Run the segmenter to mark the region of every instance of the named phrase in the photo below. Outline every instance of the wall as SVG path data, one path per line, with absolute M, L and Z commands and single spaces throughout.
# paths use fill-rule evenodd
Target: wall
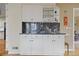
M 5 3 L 0 3 L 0 18 L 4 17 L 5 15 Z
M 0 39 L 4 39 L 4 26 L 5 18 L 0 18 Z
M 79 32 L 79 16 L 75 17 L 75 21 L 76 25 L 75 28 L 77 35 Z
M 8 50 L 10 54 L 11 53 L 18 53 L 19 39 L 19 35 L 20 31 L 19 33 L 20 29 L 19 27 L 20 27 L 21 13 L 21 5 L 19 4 L 7 4 L 6 7 L 6 50 Z
M 0 39 L 4 39 L 4 28 L 5 16 L 5 4 L 4 3 L 0 3 Z
M 74 11 L 74 17 L 75 17 L 79 16 L 79 8 L 75 8 Z
M 74 47 L 73 44 L 74 46 L 73 39 L 73 8 L 79 8 L 79 4 L 75 3 L 77 4 L 71 3 L 73 4 L 64 3 L 60 3 L 62 4 L 56 4 L 60 9 L 60 16 L 61 28 L 61 32 L 66 32 L 67 34 L 65 38 L 65 41 L 69 43 L 69 47 L 71 50 L 75 48 Z M 63 18 L 66 14 L 67 15 L 69 20 L 69 24 L 67 29 L 64 28 L 63 22 Z M 65 9 L 67 12 L 67 14 L 64 13 Z

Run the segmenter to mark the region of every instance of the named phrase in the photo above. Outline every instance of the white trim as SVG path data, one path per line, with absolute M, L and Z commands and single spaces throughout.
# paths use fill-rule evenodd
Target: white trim
M 75 49 L 69 49 L 69 51 L 75 51 Z M 67 49 L 64 50 L 67 51 Z
M 8 51 L 8 54 L 19 54 L 19 52 L 18 51 L 14 52 L 15 51 Z
M 75 21 L 74 17 L 75 17 L 74 13 L 75 9 L 79 9 L 79 8 L 73 8 L 73 50 L 75 50 L 75 45 L 74 34 L 74 27 L 75 29 L 74 23 L 75 25 L 74 19 Z
M 73 50 L 75 50 L 74 39 L 74 26 L 75 28 L 74 23 L 75 25 L 74 18 L 74 9 L 76 8 L 73 8 Z

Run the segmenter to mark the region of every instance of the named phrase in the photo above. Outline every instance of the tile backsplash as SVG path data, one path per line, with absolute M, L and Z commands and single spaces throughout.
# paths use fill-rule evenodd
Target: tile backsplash
M 58 23 L 52 22 L 54 23 L 50 22 L 22 22 L 22 33 L 31 34 L 45 34 L 58 33 L 60 32 L 60 23 Z

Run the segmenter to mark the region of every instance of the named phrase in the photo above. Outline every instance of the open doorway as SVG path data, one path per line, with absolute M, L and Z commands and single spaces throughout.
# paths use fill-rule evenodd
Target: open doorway
M 6 20 L 5 15 L 6 15 L 5 8 L 5 4 L 4 3 L 0 3 L 0 55 L 6 54 L 5 53 L 5 49 L 6 37 L 6 21 L 5 18 Z
M 79 55 L 79 8 L 74 8 L 73 11 L 74 23 L 74 46 L 76 47 L 74 47 L 76 51 L 76 54 Z

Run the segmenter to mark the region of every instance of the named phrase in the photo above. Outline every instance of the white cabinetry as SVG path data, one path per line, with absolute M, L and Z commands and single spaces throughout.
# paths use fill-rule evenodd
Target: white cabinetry
M 43 46 L 44 48 L 43 49 L 45 50 L 43 51 L 44 55 L 64 55 L 64 35 L 44 35 L 42 41 L 43 39 Z
M 43 48 L 42 44 L 43 42 L 41 38 L 43 37 L 39 36 L 36 36 L 32 39 L 34 40 L 32 44 L 32 55 L 42 55 L 43 51 L 42 48 Z
M 64 35 L 28 35 L 24 34 L 20 36 L 20 43 L 21 41 L 20 46 L 20 54 L 23 55 L 64 55 Z
M 32 48 L 31 50 L 32 44 L 31 45 L 32 41 L 32 40 L 29 39 L 32 37 L 27 36 L 23 35 L 25 36 L 21 36 L 20 39 L 21 39 L 20 42 L 20 50 L 21 54 L 23 54 L 30 55 L 31 53 Z
M 20 54 L 25 55 L 41 55 L 42 53 L 42 39 L 41 38 L 43 37 L 32 35 L 22 35 L 20 38 L 20 43 L 21 41 L 20 48 Z

